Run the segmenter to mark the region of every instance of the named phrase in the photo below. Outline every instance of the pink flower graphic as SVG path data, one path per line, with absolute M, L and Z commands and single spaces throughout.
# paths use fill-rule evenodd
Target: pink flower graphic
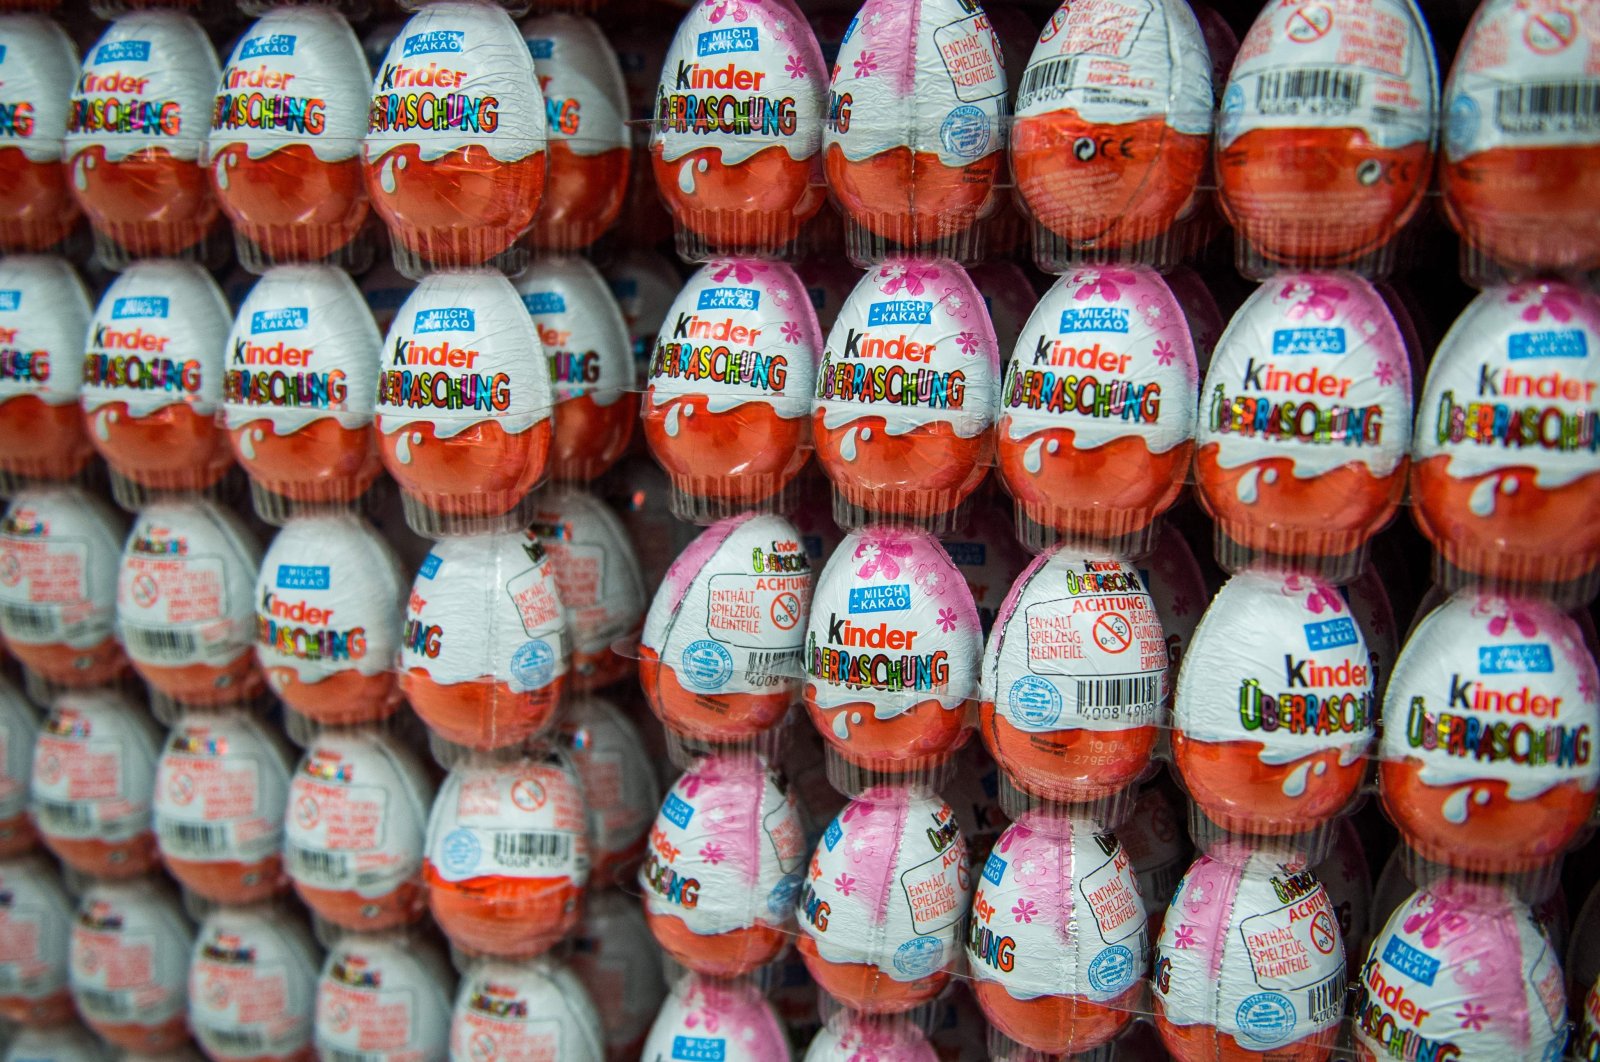
M 1176 354 L 1170 342 L 1162 340 L 1154 344 L 1153 355 L 1158 363 L 1163 366 L 1170 366 L 1175 359 Z
M 792 37 L 789 31 L 789 23 L 785 20 L 780 18 L 772 20 L 771 27 L 771 36 L 774 41 L 783 42 L 791 40 Z M 795 57 L 791 57 L 791 62 L 794 61 Z
M 1396 369 L 1394 365 L 1386 360 L 1380 360 L 1375 367 L 1374 375 L 1380 385 L 1389 386 L 1396 379 Z
M 1073 275 L 1072 282 L 1079 285 L 1074 296 L 1075 301 L 1087 301 L 1098 296 L 1105 301 L 1114 303 L 1120 301 L 1123 288 L 1130 288 L 1138 283 L 1138 276 L 1130 271 L 1108 268 L 1080 270 Z
M 719 844 L 715 842 L 709 842 L 699 850 L 699 856 L 711 865 L 717 865 L 726 858 L 726 850 Z
M 1507 296 L 1507 301 L 1512 304 L 1527 303 L 1521 314 L 1523 321 L 1536 322 L 1547 312 L 1555 322 L 1566 323 L 1574 317 L 1574 304 L 1564 293 L 1548 290 L 1544 284 L 1533 283 L 1518 288 Z
M 1422 944 L 1427 948 L 1439 948 L 1447 939 L 1453 939 L 1472 925 L 1466 915 L 1451 902 L 1437 895 L 1429 894 L 1421 902 L 1425 906 L 1409 915 L 1402 923 L 1402 931 L 1406 933 L 1418 933 Z
M 852 877 L 847 873 L 842 873 L 834 879 L 833 885 L 839 892 L 843 896 L 847 897 L 851 895 L 857 884 L 857 879 Z
M 691 1030 L 701 1026 L 705 1031 L 713 1034 L 717 1032 L 720 1026 L 720 1020 L 716 1007 L 712 1001 L 708 1001 L 705 1006 L 687 1015 L 684 1020 L 685 1027 Z
M 901 564 L 912 555 L 912 547 L 908 542 L 888 540 L 862 541 L 855 551 L 855 559 L 864 561 L 857 570 L 857 576 L 867 578 L 879 573 L 885 578 L 892 579 L 898 577 L 901 571 Z
M 954 608 L 943 608 L 938 611 L 936 623 L 945 632 L 953 632 L 957 625 L 958 617 Z
M 1303 276 L 1285 282 L 1278 298 L 1292 301 L 1293 305 L 1286 311 L 1287 320 L 1296 321 L 1309 316 L 1325 321 L 1332 319 L 1339 303 L 1349 297 L 1348 289 L 1325 278 L 1316 276 Z
M 976 334 L 970 331 L 961 331 L 956 338 L 956 344 L 963 354 L 971 356 L 978 352 L 979 340 Z
M 867 78 L 876 71 L 878 67 L 877 57 L 873 52 L 865 51 L 854 61 L 855 74 L 856 78 Z
M 889 262 L 882 266 L 878 273 L 879 280 L 885 281 L 879 287 L 884 294 L 894 294 L 903 290 L 907 295 L 919 295 L 925 292 L 925 284 L 938 278 L 938 270 L 930 267 L 914 268 L 904 262 Z
M 785 323 L 781 329 L 782 336 L 788 343 L 799 343 L 802 337 L 802 332 L 799 326 L 796 322 L 791 321 Z
M 709 15 L 709 21 L 713 23 L 721 22 L 724 18 L 731 18 L 732 22 L 740 23 L 748 20 L 749 12 L 742 0 L 716 0 Z
M 1037 905 L 1032 900 L 1020 899 L 1013 907 L 1011 912 L 1014 916 L 1016 922 L 1030 924 L 1038 913 Z
M 1306 592 L 1305 605 L 1310 612 L 1320 615 L 1325 609 L 1332 614 L 1338 614 L 1344 611 L 1344 600 L 1336 589 L 1311 578 L 1298 575 L 1290 575 L 1285 578 L 1284 587 L 1285 596 L 1293 596 L 1301 592 Z
M 914 579 L 915 585 L 926 593 L 933 596 L 943 596 L 948 590 L 946 573 L 936 564 L 919 564 L 916 569 Z
M 1138 311 L 1147 325 L 1152 328 L 1163 328 L 1170 316 L 1167 308 L 1160 297 L 1154 293 L 1148 292 L 1139 296 L 1138 305 Z
M 1502 602 L 1502 610 L 1492 616 L 1487 625 L 1487 630 L 1490 635 L 1496 637 L 1502 637 L 1509 627 L 1514 627 L 1518 633 L 1524 637 L 1534 637 L 1538 632 L 1538 625 L 1532 617 L 1507 603 Z
M 807 68 L 803 59 L 796 55 L 789 55 L 786 65 L 786 70 L 792 79 L 797 79 L 804 78 L 807 73 Z
M 1481 1031 L 1491 1020 L 1490 1014 L 1486 1007 L 1479 1004 L 1469 1002 L 1464 1004 L 1461 1009 L 1455 1012 L 1455 1016 L 1461 1020 L 1460 1028 Z
M 753 282 L 759 274 L 766 272 L 768 267 L 762 263 L 747 259 L 729 259 L 719 263 L 713 274 L 713 280 L 719 283 L 724 282 L 731 277 L 739 284 L 748 284 Z
M 1172 607 L 1174 614 L 1182 616 L 1189 615 L 1192 607 L 1192 603 L 1186 594 L 1180 591 L 1172 598 Z
M 1180 950 L 1186 950 L 1194 946 L 1196 941 L 1194 927 L 1186 924 L 1179 926 L 1175 933 L 1174 946 Z

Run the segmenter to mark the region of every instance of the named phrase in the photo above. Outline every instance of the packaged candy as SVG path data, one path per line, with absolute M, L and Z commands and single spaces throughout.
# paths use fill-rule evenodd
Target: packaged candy
M 830 824 L 813 854 L 796 910 L 802 932 L 796 944 L 817 986 L 848 1008 L 870 1014 L 896 1014 L 930 1001 L 945 987 L 958 962 L 973 885 L 964 841 L 952 809 L 936 796 L 923 795 L 906 787 L 873 787 L 851 802 Z
M 1165 1047 L 1178 1062 L 1240 1061 L 1269 1058 L 1313 1062 L 1329 1058 L 1343 1013 L 1347 986 L 1344 951 L 1335 913 L 1323 886 L 1296 856 L 1285 857 L 1228 843 L 1211 855 L 1201 855 L 1189 869 L 1170 904 L 1155 953 L 1153 981 L 1156 1023 Z
M 1384 578 L 1373 564 L 1368 563 L 1356 579 L 1343 588 L 1353 617 L 1363 631 L 1373 672 L 1374 688 L 1381 700 L 1399 651 L 1399 632 Z
M 166 10 L 135 10 L 114 20 L 87 53 L 71 97 L 65 145 L 74 196 L 93 227 L 101 257 L 109 264 L 125 264 L 131 259 L 195 253 L 213 228 L 219 211 L 210 189 L 204 155 L 207 123 L 220 73 L 215 53 L 203 29 L 188 15 Z
M 542 201 L 529 234 L 529 242 L 540 249 L 577 250 L 591 245 L 612 227 L 621 212 L 629 183 L 631 148 L 626 119 L 629 114 L 620 61 L 598 24 L 580 15 L 553 11 L 525 20 L 519 28 L 532 56 L 544 99 L 549 141 L 549 167 Z
M 1373 883 L 1364 847 L 1364 842 L 1351 817 L 1335 820 L 1327 856 L 1312 868 L 1312 873 L 1323 883 L 1335 912 L 1346 948 L 1347 967 L 1352 980 L 1359 978 L 1359 966 L 1371 937 L 1370 924 L 1372 916 Z
M 909 519 L 943 528 L 951 522 L 951 512 L 979 486 L 993 457 L 993 405 L 999 373 L 995 334 L 980 295 L 965 271 L 949 260 L 898 257 L 874 267 L 860 280 L 830 331 L 818 373 L 812 416 L 818 461 L 834 485 L 837 511 L 859 524 L 861 513 Z
M 1009 356 L 1018 341 L 1025 323 L 1037 304 L 1039 297 L 1028 274 L 1014 262 L 1001 260 L 979 263 L 968 268 L 969 275 L 980 291 L 996 334 L 997 350 L 1002 358 Z M 1018 13 L 1016 9 L 1007 9 L 1013 16 Z
M 1192 337 L 1198 366 L 1202 378 L 1208 369 L 1213 351 L 1225 328 L 1226 324 L 1216 297 L 1196 270 L 1188 265 L 1179 265 L 1163 275 L 1163 280 L 1178 302 Z
M 84 1021 L 100 1036 L 122 1050 L 161 1053 L 177 1048 L 188 1040 L 186 1008 L 193 927 L 169 888 L 158 879 L 149 878 L 120 882 L 95 883 L 81 895 L 71 933 L 70 974 L 73 999 Z
M 0 859 L 14 859 L 34 849 L 37 837 L 29 806 L 35 744 L 40 730 L 39 711 L 7 680 L 0 676 Z M 3 997 L 0 997 L 0 1018 L 5 1018 Z
M 319 963 L 315 947 L 303 921 L 268 907 L 220 907 L 204 920 L 197 935 L 189 976 L 189 1025 L 202 1050 L 214 1062 L 259 1062 L 309 1058 Z
M 291 265 L 272 268 L 257 282 L 240 308 L 227 341 L 227 366 L 223 378 L 223 411 L 235 455 L 250 478 L 256 510 L 266 519 L 279 524 L 292 512 L 313 508 L 352 506 L 382 471 L 373 426 L 373 409 L 382 341 L 358 289 L 345 272 L 329 266 Z
M 553 749 L 536 746 L 527 751 L 495 754 L 475 753 L 453 768 L 441 787 L 428 823 L 424 873 L 433 917 L 455 947 L 469 953 L 519 960 L 543 953 L 567 936 L 578 923 L 590 870 L 586 814 L 581 783 L 570 761 Z
M 1167 664 L 1166 698 L 1169 706 L 1175 692 L 1180 665 L 1211 596 L 1198 562 L 1182 534 L 1169 524 L 1161 528 L 1153 551 L 1138 561 L 1140 574 L 1153 601 L 1167 642 Z
M 369 210 L 359 154 L 371 95 L 366 63 L 353 30 L 340 14 L 330 8 L 307 6 L 269 10 L 240 36 L 229 55 L 217 87 L 206 154 L 215 196 L 234 228 L 240 261 L 257 272 L 274 263 L 330 260 L 356 265 L 369 256 L 357 253 L 356 243 Z
M 840 1010 L 812 1039 L 802 1062 L 854 1062 L 868 1057 L 876 1062 L 938 1062 L 939 1056 L 916 1025 L 891 1019 L 880 1020 Z
M 528 47 L 507 12 L 494 3 L 444 0 L 421 7 L 392 40 L 373 83 L 368 127 L 362 150 L 368 191 L 374 208 L 389 228 L 398 268 L 415 277 L 428 270 L 472 267 L 501 260 L 528 227 L 539 208 L 546 181 L 546 109 Z
M 797 237 L 800 228 L 822 205 L 818 156 L 824 116 L 825 67 L 809 22 L 791 0 L 744 0 L 733 10 L 719 0 L 696 0 L 678 27 L 663 64 L 652 117 L 650 155 L 656 186 L 680 231 L 680 250 L 697 259 L 707 249 L 721 254 L 775 250 Z
M 1383 248 L 1412 217 L 1426 192 L 1433 164 L 1439 76 L 1427 26 L 1412 0 L 1334 0 L 1320 4 L 1266 4 L 1244 39 L 1221 99 L 1216 164 L 1222 207 L 1241 239 L 1267 261 L 1300 268 L 1353 263 Z
M 1159 937 L 1168 904 L 1193 855 L 1183 819 L 1185 803 L 1163 771 L 1152 783 L 1141 788 L 1118 831 L 1143 897 L 1149 925 L 1147 937 L 1151 942 Z
M 3 1056 L 4 1062 L 110 1062 L 114 1055 L 101 1041 L 74 1021 L 68 1024 L 45 1028 L 22 1028 L 8 1044 Z
M 413 939 L 397 934 L 343 936 L 328 951 L 317 982 L 313 1042 L 318 1057 L 343 1057 L 342 1052 L 362 1056 L 373 1062 L 440 1062 L 448 1056 L 453 971 L 440 951 L 425 939 Z
M 658 334 L 683 283 L 674 264 L 654 251 L 630 247 L 604 268 L 603 273 L 621 312 L 628 331 L 634 357 L 637 378 L 642 379 L 646 376 Z
M 84 375 L 76 369 L 93 309 L 86 289 L 74 269 L 62 258 L 20 255 L 0 259 L 0 475 L 10 479 L 66 480 L 81 474 L 94 452 L 79 405 L 79 392 Z M 4 210 L 4 180 L 12 171 L 0 163 L 0 211 Z M 4 240 L 5 220 L 0 216 L 0 240 Z M 8 150 L 0 146 L 0 158 Z M 0 39 L 5 34 L 0 20 Z
M 216 283 L 198 265 L 166 260 L 137 261 L 118 276 L 102 296 L 89 327 L 80 400 L 93 443 L 114 474 L 118 502 L 128 509 L 140 506 L 150 491 L 196 491 L 214 486 L 234 463 L 227 435 L 217 417 L 223 397 L 223 378 L 231 313 Z
M 1600 474 L 1595 458 L 1600 446 L 1600 361 L 1588 355 L 1600 344 L 1600 299 L 1591 292 L 1552 280 L 1488 289 L 1468 306 L 1439 345 L 1420 396 L 1413 447 L 1412 495 L 1416 522 L 1447 563 L 1468 576 L 1494 583 L 1559 583 L 1590 579 L 1600 564 Z
M 1280 274 L 1258 288 L 1234 316 L 1216 348 L 1201 393 L 1195 474 L 1199 495 L 1219 534 L 1219 562 L 1234 568 L 1252 553 L 1265 553 L 1347 578 L 1357 574 L 1359 563 L 1333 561 L 1356 553 L 1393 515 L 1403 492 L 1411 425 L 1412 378 L 1404 344 L 1391 312 L 1370 283 L 1350 273 Z
M 974 249 L 962 238 L 980 218 L 996 209 L 995 181 L 1004 157 L 1009 111 L 1005 62 L 988 16 L 978 4 L 946 0 L 866 0 L 847 29 L 832 68 L 823 138 L 824 164 L 831 193 L 851 224 L 846 243 L 852 257 L 871 262 L 891 248 L 935 245 L 952 256 Z
M 222 714 L 187 714 L 178 720 L 164 744 L 156 770 L 154 816 L 158 845 L 167 870 L 184 888 L 218 903 L 250 903 L 270 897 L 286 885 L 281 856 L 291 763 L 280 738 L 251 716 L 239 711 Z
M 668 792 L 651 832 L 648 855 L 638 875 L 648 923 L 659 945 L 679 964 L 711 976 L 728 977 L 748 973 L 778 957 L 792 934 L 793 903 L 800 888 L 806 841 L 800 810 L 759 755 L 722 755 L 702 758 L 681 775 Z
M 417 573 L 410 596 L 400 658 L 402 691 L 415 711 L 435 734 L 453 743 L 483 750 L 513 746 L 547 728 L 559 704 L 568 672 L 568 638 L 552 562 L 530 531 L 445 539 L 436 543 Z
M 593 892 L 586 899 L 584 917 L 574 941 L 574 949 L 569 961 L 572 972 L 583 984 L 600 1017 L 607 1062 L 638 1062 L 646 1036 L 667 991 L 657 946 L 651 937 L 640 902 L 618 889 Z
M 117 572 L 123 534 L 122 521 L 103 502 L 75 487 L 33 488 L 14 495 L 0 522 L 0 639 L 32 676 L 58 688 L 110 685 L 128 670 L 128 661 L 115 635 Z
M 693 275 L 676 298 L 663 324 L 648 368 L 643 430 L 652 454 L 672 479 L 675 515 L 704 522 L 763 505 L 788 486 L 809 458 L 807 414 L 821 339 L 806 289 L 792 269 L 783 263 L 741 258 L 712 261 Z
M 987 637 L 1012 586 L 1031 560 L 1016 541 L 1012 524 L 999 506 L 976 508 L 968 528 L 941 540 L 941 544 L 958 568 L 972 593 L 979 614 L 983 635 Z
M 402 306 L 383 341 L 386 354 L 378 383 L 378 430 L 384 465 L 402 490 L 408 525 L 426 537 L 513 527 L 525 520 L 525 498 L 545 471 L 551 443 L 552 382 L 533 323 L 508 280 L 485 273 L 439 273 L 424 278 Z M 453 4 L 432 4 L 430 12 Z
M 1184 484 L 1193 453 L 1194 396 L 1199 385 L 1194 350 L 1183 311 L 1159 274 L 1144 266 L 1081 269 L 1060 278 L 1034 309 L 1006 363 L 996 432 L 997 464 L 1002 481 L 1015 500 L 1025 537 L 1044 543 L 1059 537 L 1117 544 L 1142 554 L 1153 543 L 1152 521 L 1175 502 Z
M 403 611 L 406 588 L 394 552 L 370 526 L 353 515 L 295 516 L 274 538 L 263 559 L 255 587 L 256 657 L 269 686 L 286 707 L 322 725 L 342 725 L 376 721 L 390 716 L 401 702 L 394 669 L 403 633 Z
M 1556 861 L 1591 816 L 1600 779 L 1600 764 L 1593 757 L 1592 737 L 1600 727 L 1600 684 L 1594 660 L 1571 618 L 1543 601 L 1483 595 L 1467 589 L 1456 594 L 1421 620 L 1410 636 L 1391 677 L 1381 749 L 1380 790 L 1385 809 L 1408 844 L 1426 859 L 1470 870 L 1494 872 L 1525 871 Z
M 1027 812 L 1003 833 L 976 884 L 966 944 L 978 1004 L 994 1028 L 1013 1041 L 1049 1056 L 1087 1052 L 1111 1040 L 1133 1017 L 1147 971 L 1147 915 L 1129 854 L 1092 820 L 1046 812 Z
M 284 837 L 284 867 L 299 896 L 317 916 L 342 928 L 361 931 L 390 929 L 416 920 L 422 915 L 425 901 L 421 878 L 426 820 L 433 803 L 434 785 L 416 758 L 404 745 L 381 731 L 370 729 L 321 733 L 306 749 L 289 786 Z
M 1177 0 L 1140 0 L 1131 6 L 1096 0 L 1088 4 L 1062 3 L 1041 31 L 1020 81 L 1010 155 L 1019 194 L 1037 225 L 1035 256 L 1046 269 L 1083 257 L 1172 256 L 1162 247 L 1139 249 L 1166 234 L 1199 186 L 1210 150 L 1213 90 L 1208 49 L 1192 9 Z
M 969 737 L 976 701 L 983 636 L 970 589 L 935 537 L 923 531 L 874 526 L 847 535 L 819 576 L 806 633 L 804 702 L 812 721 L 837 756 L 865 772 L 922 773 L 937 768 Z
M 979 742 L 970 742 L 959 751 L 954 762 L 953 776 L 942 794 L 955 810 L 962 833 L 967 842 L 970 865 L 982 867 L 1002 832 L 1011 822 L 1001 800 L 1001 771 Z M 812 811 L 811 819 L 818 829 L 843 807 L 844 799 L 841 793 L 837 802 Z
M 567 704 L 560 730 L 580 779 L 589 816 L 591 879 L 596 882 L 620 881 L 631 874 L 645 854 L 647 836 L 657 808 L 660 792 L 653 763 L 634 724 L 611 702 L 592 695 L 581 695 Z
M 1415 893 L 1396 911 L 1372 946 L 1359 977 L 1353 1009 L 1356 1057 L 1363 1062 L 1429 1053 L 1442 1058 L 1560 1058 L 1566 1037 L 1566 1000 L 1559 957 L 1523 902 L 1497 886 L 1446 882 Z
M 79 69 L 78 48 L 58 25 L 44 16 L 29 14 L 0 15 L 0 40 L 16 65 L 6 73 L 5 101 L 15 118 L 0 137 L 0 247 L 7 251 L 40 251 L 62 243 L 73 230 L 80 212 L 69 191 L 66 165 L 62 157 L 69 116 L 69 101 Z
M 30 785 L 30 809 L 40 836 L 46 847 L 69 868 L 98 879 L 123 879 L 143 874 L 156 864 L 156 839 L 152 831 L 157 756 L 161 738 L 145 710 L 111 689 L 66 692 L 55 700 L 36 739 Z
M 552 962 L 518 963 L 491 959 L 472 968 L 462 979 L 450 1023 L 450 1058 L 558 1059 L 562 1062 L 605 1062 L 601 1019 L 582 984 L 570 971 Z
M 1058 547 L 1037 558 L 1010 590 L 984 652 L 981 683 L 980 727 L 984 742 L 1011 783 L 1032 796 L 1055 802 L 1098 800 L 1118 793 L 1148 771 L 1166 701 L 1168 647 L 1156 606 L 1135 566 L 1111 556 L 1087 557 Z
M 1179 673 L 1174 708 L 1172 741 L 1175 766 L 1189 795 L 1202 812 L 1222 829 L 1254 835 L 1295 835 L 1321 825 L 1348 807 L 1360 783 L 1376 720 L 1373 677 L 1364 637 L 1338 590 L 1305 576 L 1247 570 L 1229 579 L 1204 613 Z
M 670 1062 L 674 1053 L 696 1052 L 705 1057 L 739 1058 L 745 1062 L 785 1062 L 793 1057 L 781 1023 L 758 988 L 744 981 L 719 979 L 692 974 L 680 980 L 663 1003 L 639 1057 L 642 1062 Z
M 726 743 L 758 737 L 786 715 L 799 689 L 802 653 L 813 584 L 810 564 L 793 524 L 781 516 L 748 513 L 714 523 L 681 553 L 661 583 L 646 619 L 640 650 L 640 679 L 650 705 L 672 733 L 697 742 Z
M 179 703 L 200 706 L 248 703 L 262 684 L 252 649 L 256 622 L 252 600 L 261 551 L 234 513 L 203 500 L 160 502 L 141 509 L 125 542 L 118 575 L 117 624 L 125 649 L 139 675 L 158 694 Z
M 0 911 L 0 937 L 9 944 L 0 958 L 0 976 L 5 987 L 0 990 L 0 1018 L 25 1027 L 59 1026 L 72 1020 L 74 1004 L 69 988 L 69 936 L 73 933 L 74 903 L 63 888 L 55 868 L 44 858 L 32 856 L 0 862 L 0 890 L 9 898 Z
M 627 449 L 640 411 L 627 327 L 603 277 L 589 261 L 575 256 L 538 259 L 512 281 L 539 335 L 544 355 L 548 358 L 555 403 L 549 467 L 551 475 L 558 480 L 588 482 L 607 472 Z

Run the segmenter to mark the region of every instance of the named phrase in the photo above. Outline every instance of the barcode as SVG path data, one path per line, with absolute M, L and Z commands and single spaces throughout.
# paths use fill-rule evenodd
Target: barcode
M 1136 723 L 1153 714 L 1157 707 L 1160 690 L 1160 675 L 1141 675 L 1132 677 L 1084 679 L 1076 680 L 1077 712 L 1081 718 L 1096 720 L 1126 720 Z
M 571 836 L 559 833 L 503 833 L 494 835 L 494 860 L 505 867 L 519 869 L 537 866 L 562 867 L 571 857 Z
M 97 1017 L 124 1017 L 130 1013 L 130 1001 L 126 994 L 89 987 L 78 986 L 73 993 L 79 1009 L 90 1015 Z
M 797 651 L 752 651 L 747 654 L 746 672 L 745 677 L 748 684 L 758 688 L 768 688 L 780 686 L 787 679 L 798 678 L 800 655 Z
M 1028 67 L 1025 71 L 1018 90 L 1017 107 L 1019 111 L 1037 101 L 1055 99 L 1064 94 L 1071 85 L 1074 70 L 1078 62 L 1076 58 L 1067 57 L 1048 60 Z
M 219 1053 L 253 1053 L 261 1051 L 265 1047 L 264 1038 L 259 1030 L 247 1028 L 208 1026 L 196 1030 L 203 1047 Z
M 95 826 L 95 815 L 92 806 L 79 802 L 69 802 L 44 799 L 36 799 L 34 807 L 34 814 L 45 833 L 76 834 L 92 831 Z
M 227 825 L 180 822 L 161 818 L 158 822 L 158 837 L 162 851 L 171 851 L 183 855 L 209 855 L 225 853 L 230 849 Z
M 9 637 L 21 640 L 48 638 L 56 635 L 58 630 L 57 613 L 53 607 L 8 603 L 0 607 L 0 629 Z
M 125 625 L 122 632 L 125 645 L 130 654 L 137 658 L 149 660 L 184 660 L 194 656 L 198 648 L 198 641 L 193 632 L 163 628 L 150 628 Z
M 1364 80 L 1364 75 L 1344 70 L 1312 68 L 1262 73 L 1257 80 L 1257 107 L 1264 111 L 1279 111 L 1298 112 L 1300 104 L 1327 105 L 1342 110 L 1352 108 L 1360 98 Z
M 1544 132 L 1564 130 L 1589 130 L 1600 128 L 1600 81 L 1523 84 L 1496 90 L 1497 123 L 1502 130 L 1510 132 Z
M 287 849 L 290 874 L 293 878 L 333 884 L 343 884 L 348 874 L 348 860 L 343 853 L 327 852 L 290 845 Z
M 1312 1022 L 1319 1023 L 1333 1020 L 1342 1015 L 1347 991 L 1347 981 L 1342 977 L 1336 976 L 1310 988 L 1308 992 L 1308 1007 Z

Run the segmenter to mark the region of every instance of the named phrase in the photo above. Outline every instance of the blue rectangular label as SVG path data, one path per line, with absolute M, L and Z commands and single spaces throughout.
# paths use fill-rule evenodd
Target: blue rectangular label
M 567 309 L 564 297 L 560 292 L 535 292 L 522 295 L 522 300 L 528 313 L 533 314 L 546 314 L 565 313 Z
M 423 54 L 446 53 L 444 52 L 458 53 L 463 51 L 464 30 L 436 30 L 410 36 L 405 39 L 402 46 L 403 56 L 408 57 Z
M 893 300 L 884 302 L 873 302 L 868 309 L 868 326 L 922 324 L 931 324 L 931 314 L 932 302 L 919 300 Z
M 722 55 L 734 53 L 759 51 L 759 31 L 755 26 L 723 28 L 700 33 L 697 40 L 697 54 L 701 57 Z
M 1129 314 L 1126 309 L 1114 307 L 1082 307 L 1064 310 L 1061 314 L 1059 332 L 1063 334 L 1083 332 L 1129 333 Z
M 842 829 L 837 819 L 829 822 L 822 839 L 826 847 L 831 852 L 842 838 Z
M 103 44 L 95 50 L 95 64 L 132 61 L 149 61 L 151 47 L 150 42 L 142 40 L 127 40 Z
M 413 329 L 418 333 L 447 331 L 466 332 L 476 331 L 475 310 L 465 307 L 441 307 L 416 311 Z
M 251 321 L 251 334 L 257 334 L 307 328 L 309 318 L 308 309 L 304 307 L 284 307 L 254 312 Z
M 4 64 L 6 53 L 6 46 L 0 43 L 0 64 Z
M 726 1062 L 726 1040 L 719 1038 L 711 1038 L 679 1035 L 673 1038 L 672 1059 L 690 1062 Z
M 674 794 L 669 793 L 663 805 L 661 814 L 681 829 L 687 827 L 694 813 L 694 807 Z
M 1396 969 L 1422 984 L 1432 986 L 1440 965 L 1438 960 L 1395 936 L 1390 938 L 1384 950 L 1383 960 Z
M 1358 641 L 1357 631 L 1353 620 L 1349 618 L 1339 618 L 1321 622 L 1305 624 L 1304 629 L 1309 650 L 1313 652 L 1353 645 Z
M 1513 333 L 1508 337 L 1508 357 L 1512 360 L 1535 358 L 1587 358 L 1587 340 L 1583 331 L 1574 329 Z
M 308 565 L 278 564 L 276 584 L 279 589 L 292 590 L 330 590 L 331 568 L 325 565 Z
M 982 566 L 986 563 L 987 555 L 986 545 L 982 542 L 969 541 L 967 542 L 952 542 L 944 543 L 946 551 L 957 566 L 968 567 Z
M 996 853 L 991 853 L 982 871 L 983 877 L 997 887 L 1001 884 L 1008 863 Z
M 430 552 L 424 559 L 419 568 L 419 575 L 424 578 L 433 579 L 442 563 L 439 557 Z
M 757 310 L 760 304 L 760 293 L 753 289 L 733 287 L 703 289 L 698 296 L 697 309 L 702 310 L 734 309 L 739 310 Z
M 547 38 L 530 38 L 526 42 L 531 58 L 538 60 L 548 60 L 554 57 L 554 40 Z
M 272 34 L 266 36 L 250 38 L 243 41 L 240 47 L 239 57 L 241 61 L 267 56 L 294 56 L 297 37 L 292 34 Z
M 1276 356 L 1316 354 L 1346 354 L 1346 335 L 1343 327 L 1307 327 L 1274 330 L 1271 352 Z
M 910 584 L 891 584 L 853 588 L 849 592 L 849 611 L 853 614 L 909 610 L 911 606 Z
M 1532 673 L 1553 673 L 1553 658 L 1549 644 L 1542 643 L 1529 643 L 1508 645 L 1480 646 L 1478 650 L 1479 669 L 1482 674 Z
M 117 298 L 113 303 L 111 315 L 113 319 L 152 318 L 167 318 L 169 310 L 169 299 L 164 296 L 136 296 Z
M 22 299 L 22 294 L 20 290 L 14 289 L 10 290 L 0 290 L 0 312 L 13 312 L 19 310 Z

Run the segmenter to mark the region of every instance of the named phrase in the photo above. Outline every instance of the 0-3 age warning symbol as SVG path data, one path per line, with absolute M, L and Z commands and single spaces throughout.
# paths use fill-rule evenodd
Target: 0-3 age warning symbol
M 1318 912 L 1313 918 L 1309 928 L 1310 939 L 1319 952 L 1323 954 L 1332 954 L 1336 947 L 1338 939 L 1335 929 L 1333 919 L 1329 912 L 1324 910 Z
M 1303 44 L 1311 43 L 1320 39 L 1330 31 L 1334 22 L 1334 12 L 1326 5 L 1314 2 L 1303 7 L 1289 16 L 1286 23 L 1286 33 L 1290 41 Z
M 781 630 L 786 631 L 793 630 L 800 620 L 802 609 L 799 597 L 791 592 L 781 592 L 773 599 L 770 612 L 773 623 Z
M 1118 613 L 1107 613 L 1098 617 L 1093 625 L 1092 635 L 1097 645 L 1105 652 L 1115 654 L 1128 650 L 1132 643 L 1132 626 L 1125 616 Z

